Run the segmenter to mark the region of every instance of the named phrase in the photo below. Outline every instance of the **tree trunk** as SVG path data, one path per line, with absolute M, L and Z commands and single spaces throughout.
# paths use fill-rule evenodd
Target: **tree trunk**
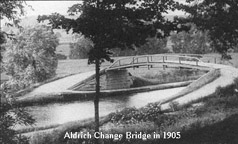
M 99 105 L 100 89 L 100 73 L 99 75 L 100 67 L 100 63 L 98 59 L 96 59 L 96 63 L 95 67 L 96 73 L 96 92 L 94 100 L 95 114 L 95 132 L 99 132 Z M 98 144 L 98 139 L 95 139 L 95 143 Z

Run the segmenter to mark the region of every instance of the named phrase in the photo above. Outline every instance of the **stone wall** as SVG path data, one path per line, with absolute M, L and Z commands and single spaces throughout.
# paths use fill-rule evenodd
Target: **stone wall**
M 130 76 L 128 71 L 125 69 L 121 70 L 112 70 L 108 71 L 100 76 L 100 88 L 101 90 L 105 90 L 122 89 L 129 88 L 131 87 L 133 83 L 132 76 Z M 83 91 L 94 91 L 95 89 L 95 78 L 92 79 L 87 81 L 80 85 L 76 90 Z
M 132 77 L 130 76 L 128 71 L 126 69 L 123 69 L 119 70 L 111 70 L 106 72 L 106 89 L 110 90 L 115 89 L 123 89 L 130 88 L 130 87 L 133 83 Z

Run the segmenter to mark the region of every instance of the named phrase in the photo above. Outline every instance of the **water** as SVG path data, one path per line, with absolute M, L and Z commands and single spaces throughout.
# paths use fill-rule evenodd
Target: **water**
M 94 105 L 93 101 L 75 101 L 77 102 L 63 103 L 58 103 L 50 104 L 42 106 L 35 106 L 27 107 L 26 109 L 36 120 L 36 126 L 38 127 L 56 124 L 62 124 L 68 122 L 77 120 L 81 120 L 94 117 Z M 179 87 L 181 88 L 177 88 L 162 90 L 153 91 L 127 95 L 122 96 L 118 96 L 103 98 L 100 99 L 99 108 L 99 112 L 100 116 L 104 116 L 112 112 L 114 112 L 118 110 L 121 110 L 126 107 L 134 107 L 139 108 L 146 105 L 146 104 L 159 101 L 165 98 L 173 95 L 185 88 L 186 87 Z

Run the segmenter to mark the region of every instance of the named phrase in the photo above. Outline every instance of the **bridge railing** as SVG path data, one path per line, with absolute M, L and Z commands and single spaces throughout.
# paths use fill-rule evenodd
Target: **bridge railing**
M 193 54 L 177 53 L 166 53 L 162 54 L 157 54 L 160 55 L 174 55 L 185 56 L 196 57 L 200 59 L 202 61 L 208 63 L 216 63 L 214 64 L 219 63 L 217 64 L 221 63 L 222 59 L 221 61 L 221 55 L 219 54 L 213 53 L 215 54 Z
M 198 66 L 200 62 L 202 62 L 199 58 L 190 56 L 186 56 L 172 55 L 144 55 L 140 56 L 135 56 L 122 58 L 117 60 L 110 66 L 107 68 L 110 69 L 124 67 L 130 67 L 142 65 L 151 65 L 154 63 L 176 63 L 192 65 L 196 65 Z

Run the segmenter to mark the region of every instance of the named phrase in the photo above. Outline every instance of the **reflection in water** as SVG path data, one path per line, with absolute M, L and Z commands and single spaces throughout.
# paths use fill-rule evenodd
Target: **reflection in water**
M 88 118 L 94 117 L 94 105 L 93 101 L 75 101 L 77 102 L 64 103 L 60 103 L 50 104 L 42 106 L 35 106 L 27 107 L 27 111 L 36 119 L 36 126 L 43 126 L 55 124 L 60 124 L 71 121 L 80 120 Z M 139 93 L 135 94 L 120 96 L 101 98 L 99 104 L 100 116 L 104 116 L 110 113 L 115 111 L 120 110 L 126 107 L 134 107 L 138 108 L 144 106 L 149 103 L 159 101 L 169 96 L 171 96 L 185 88 L 186 87 L 179 87 L 181 88 L 176 88 L 163 90 L 159 90 L 155 91 Z

